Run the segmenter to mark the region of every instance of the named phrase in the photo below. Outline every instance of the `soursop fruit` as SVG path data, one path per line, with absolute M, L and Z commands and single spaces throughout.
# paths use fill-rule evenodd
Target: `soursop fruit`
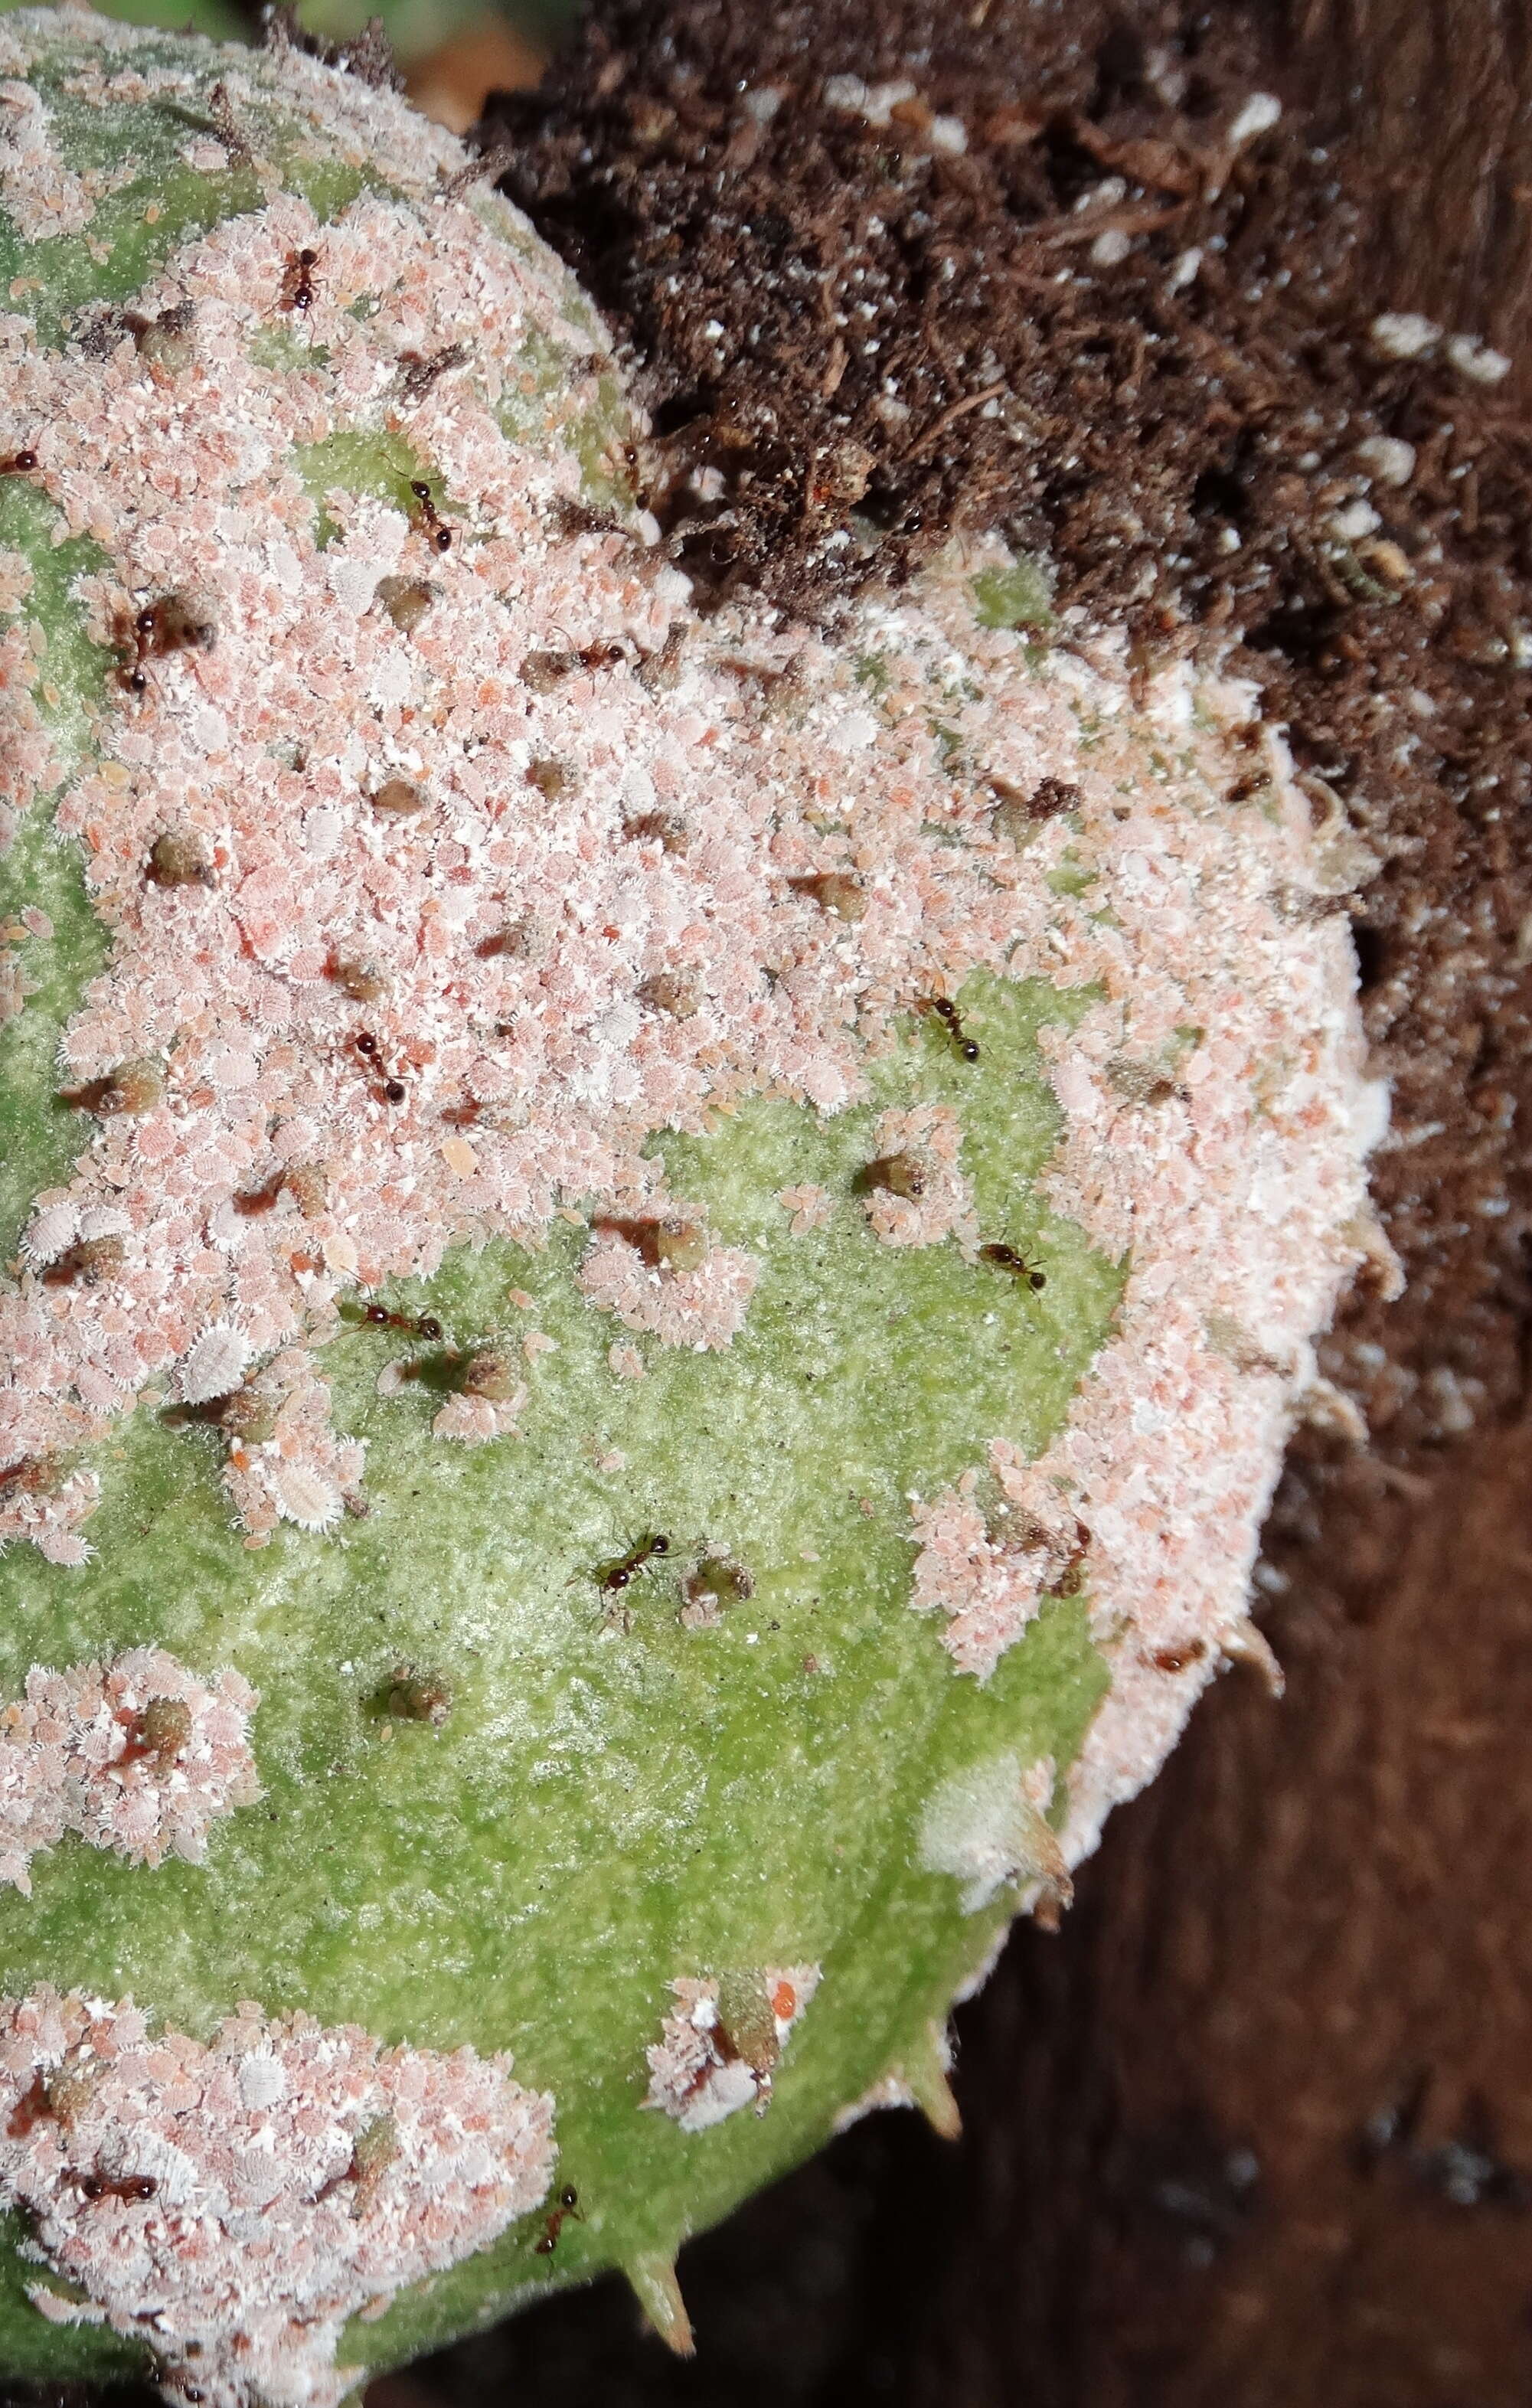
M 912 2102 L 949 2126 L 946 2022 L 1021 1910 L 1055 1919 L 1109 1808 L 1152 1774 L 1221 1660 L 1254 1649 L 1244 1596 L 1262 1512 L 1339 1285 L 1370 1248 L 1362 1170 L 1377 1100 L 1361 1075 L 1339 840 L 1241 684 L 1171 656 L 1156 668 L 1051 610 L 1045 565 L 968 538 L 914 584 L 810 627 L 739 595 L 704 615 L 643 508 L 651 450 L 602 328 L 566 273 L 453 143 L 394 97 L 291 51 L 255 55 L 67 11 L 0 21 L 0 2363 L 19 2375 L 144 2371 L 191 2402 L 331 2402 L 363 2376 L 558 2285 L 622 2268 L 659 2329 L 686 2347 L 679 2243 L 868 2107 Z

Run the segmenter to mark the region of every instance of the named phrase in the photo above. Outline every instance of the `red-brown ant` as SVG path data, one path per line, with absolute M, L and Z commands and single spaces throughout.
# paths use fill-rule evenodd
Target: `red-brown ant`
M 664 1556 L 669 1553 L 670 1541 L 665 1533 L 647 1535 L 620 1560 L 605 1568 L 597 1576 L 603 1594 L 615 1595 L 625 1589 L 639 1570 L 653 1558 Z
M 520 672 L 523 682 L 537 693 L 550 693 L 559 681 L 579 667 L 593 670 L 613 667 L 629 657 L 626 646 L 616 638 L 599 638 L 580 648 L 574 645 L 572 638 L 566 638 L 566 649 L 532 652 L 523 656 Z
M 7 2136 L 13 2139 L 25 2139 L 39 2122 L 53 2120 L 54 2111 L 43 2073 L 39 2071 L 35 2074 L 29 2088 L 21 2096 L 6 2125 Z
M 274 1209 L 286 1184 L 286 1171 L 279 1170 L 261 1186 L 255 1189 L 235 1193 L 231 1200 L 234 1212 L 244 1217 L 254 1217 Z
M 121 656 L 117 679 L 125 691 L 140 695 L 148 687 L 144 665 L 150 658 L 170 656 L 179 652 L 209 651 L 216 639 L 215 624 L 197 616 L 184 596 L 171 592 L 141 609 L 129 621 L 121 613 L 114 626 L 114 638 Z
M 548 2215 L 542 2234 L 535 2245 L 535 2255 L 551 2255 L 556 2247 L 564 2224 L 571 2218 L 578 2221 L 585 2220 L 578 2203 L 578 2193 L 573 2186 L 566 2186 L 560 2191 L 558 2205 Z
M 149 2174 L 129 2174 L 111 2176 L 95 2173 L 70 2172 L 67 2179 L 85 2200 L 93 2201 L 109 2197 L 131 2202 L 145 2201 L 154 2197 L 158 2190 L 158 2179 Z
M 937 1017 L 951 1037 L 963 1059 L 971 1063 L 980 1059 L 980 1048 L 978 1043 L 965 1035 L 961 1019 L 954 1005 L 945 997 L 930 996 L 918 1000 L 915 1009 L 921 1013 Z
M 306 247 L 287 255 L 284 276 L 279 297 L 279 306 L 286 309 L 306 312 L 313 306 L 314 296 L 312 271 L 318 265 L 319 254 L 314 249 Z
M 985 1243 L 979 1248 L 981 1259 L 1025 1282 L 1033 1293 L 1040 1293 L 1047 1285 L 1047 1274 L 1020 1253 L 1004 1243 Z
M 395 1106 L 404 1102 L 408 1092 L 405 1082 L 395 1075 L 381 1076 L 374 1092 L 378 1099 Z M 380 1069 L 379 1039 L 367 1030 L 356 1032 L 351 1040 L 358 1054 L 375 1069 Z
M 22 449 L 0 458 L 0 476 L 29 473 L 37 469 L 38 460 L 36 452 L 30 449 Z
M 410 492 L 417 505 L 421 520 L 432 544 L 440 553 L 450 550 L 452 542 L 452 532 L 442 521 L 436 506 L 429 483 L 422 480 L 413 480 L 410 484 Z

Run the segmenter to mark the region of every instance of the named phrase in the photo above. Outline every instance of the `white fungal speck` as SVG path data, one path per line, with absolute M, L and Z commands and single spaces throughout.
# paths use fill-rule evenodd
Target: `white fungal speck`
M 1382 312 L 1373 319 L 1369 331 L 1375 349 L 1384 357 L 1404 360 L 1421 357 L 1431 350 L 1440 338 L 1441 328 L 1435 322 L 1418 312 Z
M 1360 540 L 1377 530 L 1382 522 L 1378 511 L 1364 500 L 1357 499 L 1337 510 L 1329 521 L 1330 530 L 1339 540 L 1350 542 Z
M 1509 374 L 1512 362 L 1508 355 L 1491 348 L 1479 337 L 1458 335 L 1449 338 L 1445 347 L 1448 360 L 1459 373 L 1472 381 L 1488 385 L 1497 383 Z
M 1238 149 L 1250 140 L 1271 129 L 1280 122 L 1282 112 L 1281 102 L 1274 94 L 1254 92 L 1246 99 L 1229 126 L 1226 139 L 1231 149 Z
M 1379 435 L 1368 437 L 1357 446 L 1356 455 L 1378 482 L 1393 487 L 1403 487 L 1411 480 L 1416 464 L 1416 447 L 1402 437 Z
M 976 1914 L 992 1902 L 1007 1884 L 1016 1883 L 1024 1896 L 1049 1886 L 1067 1897 L 1067 1876 L 1059 1843 L 1040 1811 L 1052 1790 L 1052 1765 L 1032 1768 L 1030 1779 L 1015 1753 L 1002 1752 L 945 1779 L 928 1802 L 921 1824 L 920 1861 L 926 1870 L 953 1877 L 963 1885 L 961 1903 L 965 1914 Z

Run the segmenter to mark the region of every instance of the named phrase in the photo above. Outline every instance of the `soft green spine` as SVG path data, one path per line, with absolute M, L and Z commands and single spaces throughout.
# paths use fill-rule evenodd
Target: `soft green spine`
M 18 1695 L 27 1670 L 161 1642 L 200 1667 L 235 1663 L 263 1692 L 255 1734 L 265 1799 L 215 1833 L 208 1865 L 142 1871 L 70 1842 L 35 1861 L 33 1899 L 0 1893 L 0 1990 L 50 1983 L 136 2000 L 164 2021 L 206 2038 L 240 1998 L 430 2046 L 512 2050 L 519 2079 L 555 2092 L 561 2171 L 584 2204 L 551 2258 L 535 2254 L 538 2217 L 358 2330 L 343 2355 L 376 2366 L 407 2357 L 555 2284 L 658 2258 L 823 2143 L 837 2115 L 893 2067 L 921 2068 L 954 1990 L 989 1953 L 1009 1900 L 965 1916 L 953 1879 L 921 1869 L 918 1831 L 930 1796 L 952 1774 L 1007 1752 L 1069 1762 L 1106 1683 L 1080 1597 L 1052 1604 L 984 1686 L 955 1674 L 934 1619 L 910 1612 L 909 1506 L 979 1464 L 995 1435 L 1045 1447 L 1110 1325 L 1122 1274 L 1043 1207 L 1033 1183 L 1059 1132 L 1035 1039 L 1084 999 L 978 978 L 960 999 L 982 1058 L 966 1064 L 939 1027 L 912 1027 L 872 1074 L 870 1100 L 836 1118 L 762 1099 L 702 1140 L 657 1139 L 673 1186 L 762 1267 L 745 1329 L 723 1354 L 640 1346 L 648 1377 L 619 1380 L 606 1359 L 616 1328 L 573 1285 L 582 1240 L 561 1225 L 537 1255 L 494 1244 L 390 1299 L 437 1315 L 459 1342 L 541 1328 L 559 1345 L 531 1369 L 523 1436 L 465 1454 L 429 1439 L 430 1383 L 383 1404 L 375 1375 L 401 1341 L 356 1328 L 325 1350 L 338 1425 L 367 1438 L 370 1518 L 324 1541 L 285 1528 L 258 1552 L 231 1526 L 212 1433 L 174 1429 L 142 1410 L 96 1457 L 105 1490 L 88 1569 L 61 1571 L 23 1550 L 0 1564 L 0 1697 Z M 21 248 L 0 220 L 0 275 L 23 282 L 40 338 L 56 343 L 88 299 L 126 297 L 190 234 L 261 203 L 248 170 L 198 176 L 179 161 L 183 108 L 71 109 L 67 22 L 36 61 L 69 164 L 131 144 L 142 170 L 114 199 L 122 225 L 105 267 L 77 237 Z M 80 1125 L 52 1100 L 56 1036 L 105 952 L 72 850 L 55 841 L 40 806 L 5 867 L 4 911 L 40 901 L 56 935 L 26 954 L 36 991 L 0 1044 L 0 1243 L 10 1249 L 33 1191 L 67 1169 Z M 770 2109 L 692 2136 L 639 2107 L 670 1980 L 682 1973 L 818 1960 L 823 1985 L 794 2035 Z M 958 1108 L 983 1232 L 1047 1260 L 1046 1296 L 942 1247 L 895 1251 L 873 1239 L 852 1188 L 880 1110 L 938 1099 Z M 93 754 L 95 723 L 118 707 L 109 658 L 86 643 L 71 589 L 87 547 L 53 548 L 50 506 L 21 480 L 0 481 L 0 538 L 34 564 L 30 616 L 45 638 L 36 689 L 67 766 Z M 22 2262 L 0 2260 L 0 2358 L 13 2372 L 53 2376 L 137 2363 L 133 2348 L 98 2330 L 51 2328 L 24 2299 Z M 323 216 L 382 176 L 337 155 L 273 97 L 260 142 Z M 700 1552 L 733 1551 L 756 1590 L 710 1631 L 678 1624 L 680 1575 Z M 445 1729 L 385 1721 L 376 1699 L 402 1662 L 444 1677 L 454 1699 Z M 672 1536 L 672 1556 L 634 1582 L 630 1630 L 609 1627 L 596 1573 L 650 1529 Z M 591 427 L 557 422 L 558 362 L 525 362 L 525 436 L 594 455 Z M 344 446 L 312 466 L 312 490 L 408 477 L 409 463 Z M 776 1192 L 808 1182 L 838 1199 L 826 1226 L 795 1237 Z

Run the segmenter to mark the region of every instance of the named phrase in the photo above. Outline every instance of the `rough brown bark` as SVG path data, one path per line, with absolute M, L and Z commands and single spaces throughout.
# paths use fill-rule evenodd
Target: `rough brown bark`
M 1524 345 L 1532 308 L 1532 19 L 1522 0 L 1284 0 L 1281 36 L 1316 117 L 1343 130 L 1347 142 L 1374 165 L 1384 201 L 1368 243 L 1369 261 L 1380 288 L 1451 324 L 1483 330 L 1509 351 Z M 1518 380 L 1525 391 L 1528 367 L 1522 362 Z

